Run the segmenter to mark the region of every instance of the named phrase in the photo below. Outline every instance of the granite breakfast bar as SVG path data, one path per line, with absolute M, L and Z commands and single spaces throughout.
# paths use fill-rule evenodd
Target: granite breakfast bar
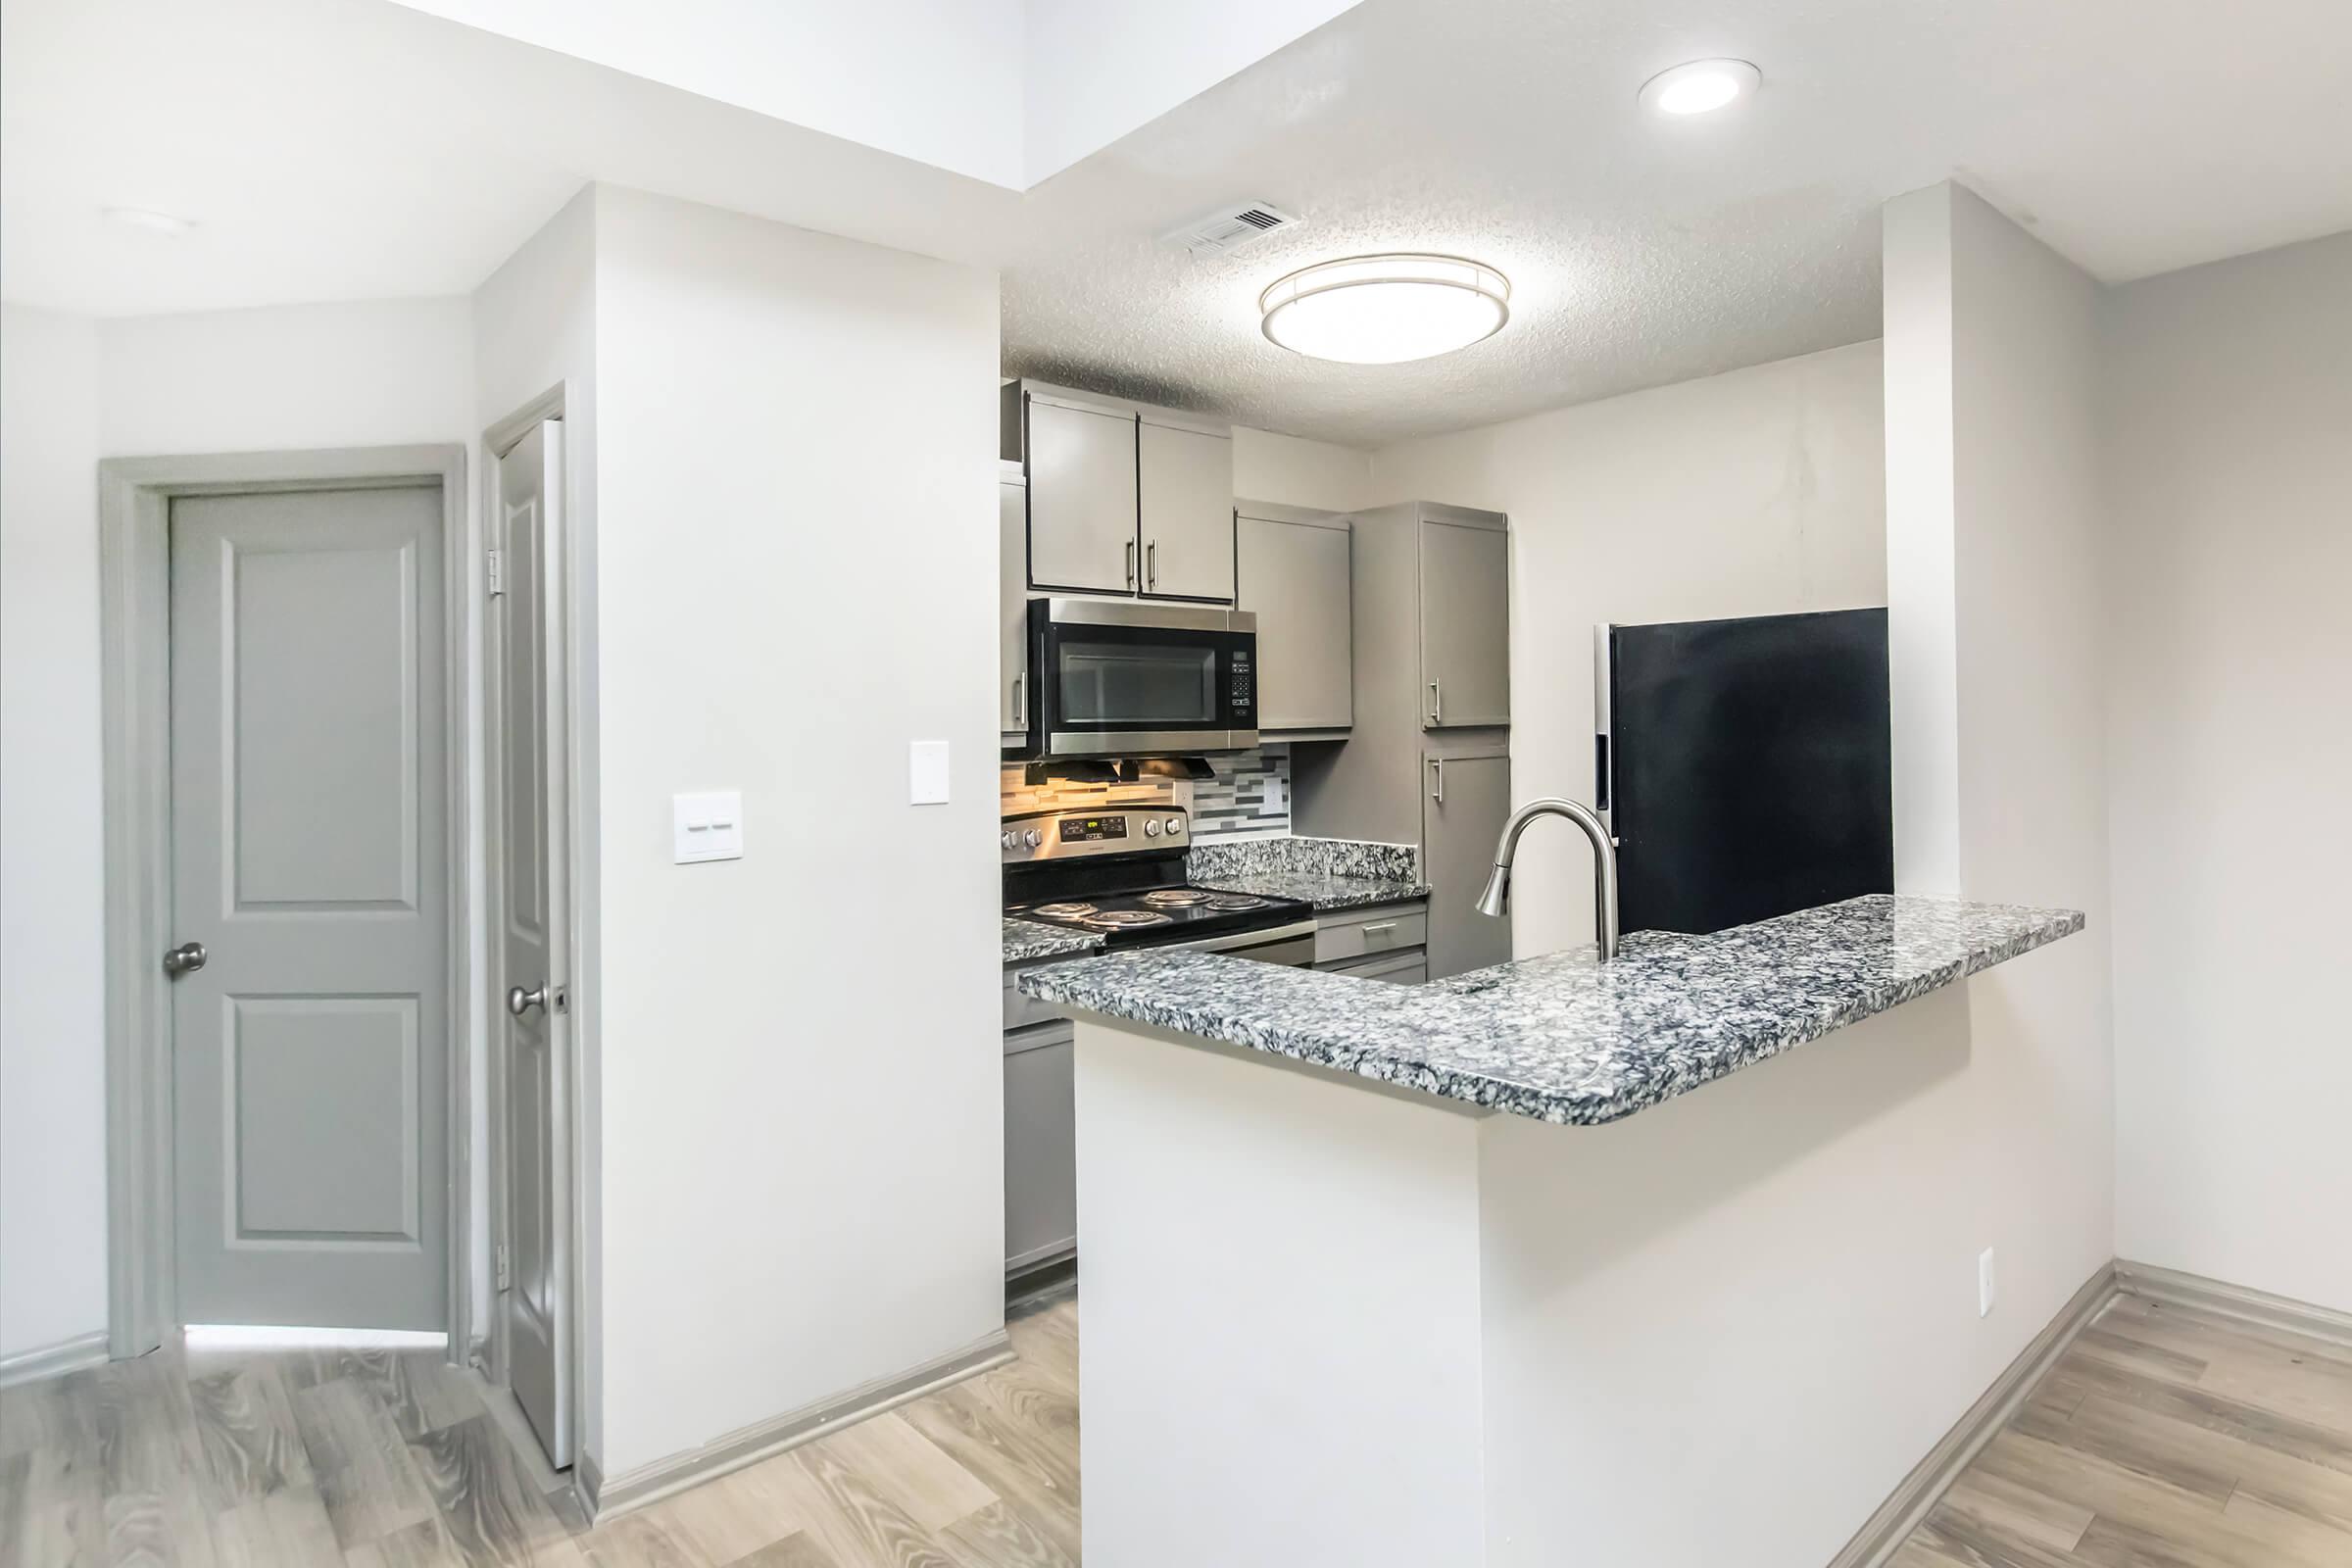
M 2075 911 L 1875 896 L 1704 937 L 1635 932 L 1608 964 L 1578 949 L 1408 988 L 1183 952 L 1132 953 L 1057 963 L 1023 975 L 1021 990 L 1075 1013 L 1080 1251 L 1086 1262 L 1081 1376 L 1087 1556 L 1124 1564 L 1681 1562 L 1674 1515 L 1617 1506 L 1658 1484 L 1656 1457 L 1636 1434 L 1674 1402 L 1627 1382 L 1610 1345 L 1652 1334 L 1690 1301 L 1646 1301 L 1620 1327 L 1628 1281 L 1610 1277 L 1648 1248 L 1688 1248 L 1712 1211 L 1743 1212 L 1742 1250 L 1761 1225 L 1784 1226 L 1792 1257 L 1812 1245 L 1824 1203 L 1927 1201 L 1950 1183 L 1894 1151 L 1860 1151 L 1855 1126 L 1885 1137 L 1968 1061 L 1970 976 L 2082 929 Z M 1759 1477 L 1780 1491 L 1830 1488 L 1804 1517 L 1867 1514 L 1886 1487 L 1758 1453 Z M 1719 1157 L 1723 1148 L 1752 1149 L 1755 1172 L 1843 1170 L 1821 1190 L 1788 1197 Z M 1752 1563 L 1824 1563 L 1838 1547 L 1793 1523 L 1787 1550 L 1761 1530 Z M 1746 1261 L 1751 1289 L 1803 1297 L 1809 1276 Z M 1690 1172 L 1693 1140 L 1729 1169 L 1720 1191 Z M 1736 1353 L 1693 1321 L 1690 1355 Z

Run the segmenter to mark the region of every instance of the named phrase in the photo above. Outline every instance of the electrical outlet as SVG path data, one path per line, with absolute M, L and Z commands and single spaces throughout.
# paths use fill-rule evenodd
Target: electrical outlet
M 1995 1304 L 1996 1295 L 1995 1254 L 1993 1249 L 1987 1248 L 1980 1255 L 1978 1262 L 1979 1310 L 1980 1318 L 1988 1316 Z

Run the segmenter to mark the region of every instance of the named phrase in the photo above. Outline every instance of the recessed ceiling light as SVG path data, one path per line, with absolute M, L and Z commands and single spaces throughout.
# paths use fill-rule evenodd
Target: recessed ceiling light
M 178 237 L 186 234 L 196 226 L 194 220 L 156 211 L 124 207 L 109 207 L 104 210 L 104 217 L 117 224 L 160 236 Z
M 1394 364 L 1433 357 L 1465 348 L 1496 332 L 1508 318 L 1509 282 L 1498 271 L 1476 262 L 1435 255 L 1394 254 L 1347 258 L 1309 267 L 1279 279 L 1261 294 L 1262 330 L 1272 343 L 1309 357 L 1350 364 Z
M 1717 111 L 1753 92 L 1760 81 L 1760 71 L 1748 62 L 1731 59 L 1695 61 L 1675 67 L 1650 78 L 1640 90 L 1639 101 L 1652 113 L 1676 119 Z

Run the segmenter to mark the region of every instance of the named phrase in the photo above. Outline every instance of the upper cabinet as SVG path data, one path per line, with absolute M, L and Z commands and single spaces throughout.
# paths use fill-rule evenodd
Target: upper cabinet
M 1032 382 L 1011 382 L 1003 387 L 1004 458 L 1022 463 L 1027 480 L 1026 551 L 1028 587 L 1037 591 L 1229 603 L 1234 597 L 1231 426 L 1134 403 Z
M 1231 602 L 1235 593 L 1235 546 L 1231 433 L 1165 421 L 1147 413 L 1138 421 L 1138 457 L 1143 596 Z
M 1038 588 L 1093 593 L 1133 593 L 1138 574 L 1136 424 L 1132 417 L 1032 395 L 1027 401 L 1028 552 L 1030 584 Z
M 1297 739 L 1345 732 L 1353 722 L 1353 697 L 1350 528 L 1345 515 L 1245 501 L 1236 504 L 1237 606 L 1257 615 L 1259 726 L 1262 735 Z
M 1500 514 L 1423 504 L 1418 510 L 1419 598 L 1419 657 L 1425 729 L 1503 725 L 1509 723 L 1508 611 L 1508 536 Z
M 1001 743 L 1009 746 L 1026 739 L 1029 702 L 1026 634 L 1026 574 L 1025 565 L 1026 489 L 1017 464 L 1001 464 L 1000 486 L 1000 719 Z

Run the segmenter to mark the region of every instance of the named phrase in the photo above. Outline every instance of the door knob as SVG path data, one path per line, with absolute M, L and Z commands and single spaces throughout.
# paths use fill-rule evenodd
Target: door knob
M 537 989 L 527 991 L 518 986 L 512 987 L 507 994 L 506 1003 L 508 1011 L 518 1018 L 533 1006 L 544 1008 L 548 999 L 548 989 L 544 982 Z
M 161 962 L 167 975 L 174 977 L 203 968 L 208 960 L 208 952 L 201 943 L 191 941 L 167 951 Z

